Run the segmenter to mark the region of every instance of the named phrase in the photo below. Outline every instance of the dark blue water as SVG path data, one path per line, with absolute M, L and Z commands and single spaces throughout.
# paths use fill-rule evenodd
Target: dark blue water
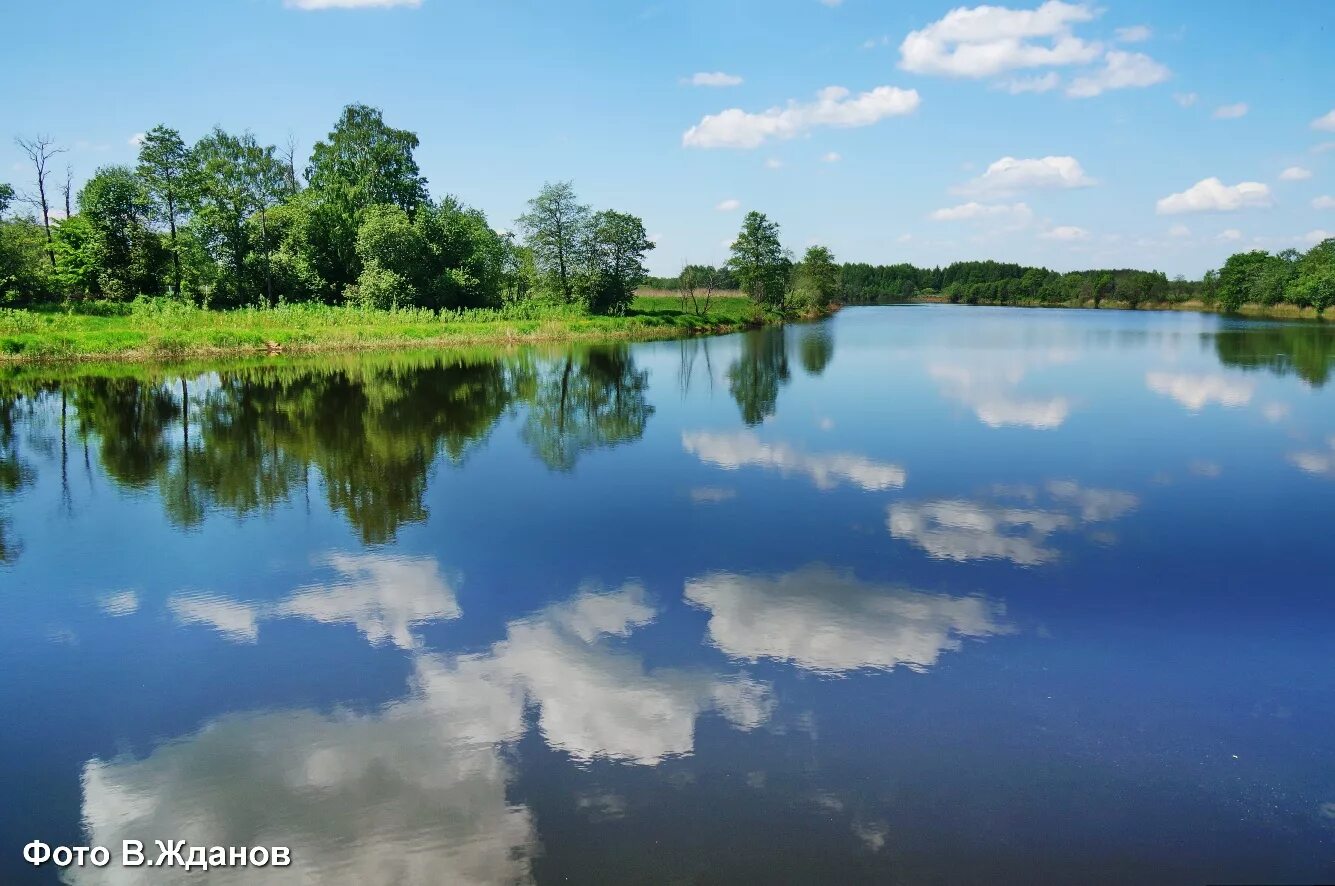
M 56 870 L 22 862 L 25 842 L 119 847 L 122 839 L 291 847 L 291 868 L 211 870 L 207 882 L 436 883 L 1049 883 L 1306 882 L 1335 879 L 1335 389 L 1335 336 L 1321 326 L 1244 323 L 1186 314 L 925 307 L 848 308 L 829 322 L 716 339 L 598 348 L 337 357 L 188 368 L 4 369 L 0 379 L 0 882 L 54 881 Z M 63 872 L 72 883 L 197 882 L 201 873 L 118 866 Z

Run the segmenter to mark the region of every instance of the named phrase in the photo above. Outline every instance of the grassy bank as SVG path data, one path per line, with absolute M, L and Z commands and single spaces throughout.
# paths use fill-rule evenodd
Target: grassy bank
M 732 295 L 715 299 L 703 317 L 685 310 L 676 296 L 641 295 L 624 317 L 591 316 L 570 307 L 530 305 L 496 310 L 474 310 L 438 314 L 424 309 L 378 310 L 305 304 L 215 312 L 161 300 L 100 309 L 0 310 L 0 361 L 106 360 L 133 361 L 282 352 L 294 352 L 587 340 L 642 340 L 734 331 L 779 319 L 762 314 L 748 299 Z
M 1236 316 L 1258 319 L 1293 320 L 1314 320 L 1331 319 L 1322 316 L 1312 307 L 1303 308 L 1292 304 L 1281 303 L 1273 305 L 1244 304 L 1235 312 Z M 1116 300 L 1103 300 L 1098 309 L 1158 311 L 1172 311 L 1210 313 L 1225 313 L 1218 306 L 1198 299 L 1184 301 L 1164 302 L 1140 302 L 1133 306 L 1128 302 Z M 1092 300 L 1053 303 L 1035 302 L 996 303 L 982 302 L 978 304 L 989 306 L 1032 308 L 1070 308 L 1095 309 Z M 917 304 L 940 304 L 951 303 L 947 296 L 937 295 L 906 298 L 902 303 Z

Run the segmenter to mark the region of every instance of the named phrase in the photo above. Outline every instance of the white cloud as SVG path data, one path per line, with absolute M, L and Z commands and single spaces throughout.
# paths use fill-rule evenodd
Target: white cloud
M 1236 103 L 1217 107 L 1211 116 L 1215 119 L 1237 119 L 1243 117 L 1248 113 L 1249 107 L 1247 103 Z
M 1171 226 L 1168 232 L 1170 237 L 1178 238 L 1182 238 L 1191 236 L 1191 229 L 1183 224 L 1179 223 Z
M 1046 74 L 1029 77 L 1014 77 L 998 82 L 997 87 L 1011 94 L 1036 93 L 1045 93 L 1058 87 L 1061 82 L 1060 76 L 1053 71 Z
M 900 45 L 900 68 L 917 73 L 979 78 L 993 76 L 1012 70 L 1089 63 L 1102 51 L 1098 43 L 1088 43 L 1072 34 L 1072 25 L 1092 20 L 1097 13 L 1089 6 L 1049 0 L 1034 10 L 1015 10 L 998 6 L 953 9 L 939 20 L 908 34 Z
M 747 465 L 779 471 L 781 475 L 804 474 L 820 489 L 833 488 L 841 482 L 851 483 L 867 491 L 878 491 L 903 487 L 906 480 L 906 471 L 897 465 L 847 453 L 809 454 L 783 443 L 767 444 L 750 432 L 729 433 L 685 432 L 681 435 L 683 449 L 706 462 L 727 470 L 736 470 Z
M 1013 631 L 1004 621 L 1004 607 L 979 597 L 952 597 L 863 582 L 824 566 L 814 565 L 776 577 L 715 573 L 686 581 L 685 600 L 709 612 L 708 640 L 730 657 L 752 661 L 770 659 L 790 662 L 803 669 L 823 674 L 839 674 L 866 668 L 889 670 L 899 666 L 922 672 L 936 664 L 942 652 L 959 650 L 963 638 L 981 638 Z
M 1178 105 L 1184 108 L 1190 107 L 1196 103 L 1198 99 L 1198 94 L 1194 92 L 1186 93 L 1174 93 L 1173 98 Z
M 826 163 L 836 163 L 841 161 L 842 157 L 838 152 L 830 151 L 823 155 L 822 161 Z
M 949 499 L 920 503 L 894 503 L 888 509 L 887 526 L 893 538 L 904 540 L 924 550 L 930 557 L 963 562 L 980 559 L 1005 559 L 1022 566 L 1037 566 L 1057 560 L 1061 553 L 1050 545 L 1051 535 L 1073 531 L 1081 525 L 1113 521 L 1139 506 L 1138 497 L 1122 491 L 1084 488 L 1072 481 L 1051 481 L 1041 490 L 1026 488 L 1002 491 L 998 496 L 1025 498 L 1029 506 L 1016 506 L 1002 503 Z M 1043 498 L 1049 501 L 1045 507 L 1033 506 Z
M 1289 166 L 1280 173 L 1279 179 L 1283 181 L 1299 181 L 1309 179 L 1314 175 L 1309 169 L 1298 166 Z
M 730 74 L 720 71 L 713 72 L 697 72 L 684 81 L 694 86 L 711 87 L 728 87 L 743 84 L 743 78 L 737 75 Z
M 1327 195 L 1322 195 L 1315 198 L 1311 201 L 1311 206 L 1315 209 L 1335 209 L 1335 196 Z
M 1316 244 L 1330 238 L 1335 237 L 1335 233 L 1324 229 L 1314 229 L 1307 232 L 1303 237 L 1304 241 L 1311 244 Z
M 1062 241 L 1077 241 L 1089 239 L 1090 234 L 1087 230 L 1076 226 L 1065 225 L 1052 228 L 1040 234 L 1040 238 Z
M 1331 111 L 1313 120 L 1310 125 L 1312 129 L 1320 131 L 1328 131 L 1335 132 L 1335 108 Z
M 1313 145 L 1310 149 L 1311 153 L 1316 154 L 1320 154 L 1335 150 L 1335 141 L 1327 141 Z
M 134 134 L 127 140 L 127 144 L 136 147 L 142 146 L 146 138 L 146 133 L 139 132 Z
M 422 0 L 284 0 L 287 7 L 305 10 L 348 9 L 363 8 L 420 7 Z
M 755 149 L 770 139 L 790 139 L 821 126 L 845 128 L 868 126 L 888 117 L 911 113 L 920 105 L 918 91 L 888 86 L 880 86 L 853 97 L 848 89 L 840 86 L 829 86 L 819 91 L 815 101 L 806 103 L 791 101 L 784 107 L 774 107 L 760 113 L 749 113 L 737 108 L 706 116 L 684 133 L 682 141 L 685 147 Z
M 1211 177 L 1200 181 L 1183 192 L 1172 194 L 1156 202 L 1156 213 L 1163 215 L 1196 212 L 1222 212 L 1254 207 L 1267 207 L 1272 203 L 1270 187 L 1260 182 L 1241 182 L 1235 185 L 1225 185 L 1218 177 Z
M 253 643 L 258 639 L 258 621 L 260 614 L 258 607 L 205 593 L 189 592 L 171 597 L 167 602 L 167 607 L 179 623 L 207 625 L 232 640 Z
M 826 6 L 830 8 L 836 8 L 842 5 L 843 0 L 818 0 L 821 4 Z
M 1108 90 L 1147 87 L 1165 81 L 1171 76 L 1171 71 L 1165 66 L 1142 53 L 1132 53 L 1114 50 L 1106 53 L 1103 67 L 1094 73 L 1076 78 L 1066 90 L 1068 97 L 1085 98 L 1097 96 Z
M 718 203 L 715 207 L 716 211 L 725 212 L 729 212 L 734 211 L 740 208 L 741 203 L 738 199 L 732 198 L 728 198 Z
M 1254 381 L 1215 374 L 1199 374 L 1173 373 L 1160 371 L 1146 373 L 1146 386 L 1153 392 L 1170 397 L 1192 412 L 1197 412 L 1213 402 L 1230 409 L 1245 406 L 1251 401 L 1255 388 Z
M 1222 231 L 1217 235 L 1217 239 L 1224 241 L 1236 241 L 1243 238 L 1243 234 L 1238 228 L 1229 228 Z
M 1005 156 L 990 164 L 983 174 L 955 189 L 956 193 L 983 194 L 999 196 L 1012 194 L 1028 190 L 1051 189 L 1066 189 L 1092 186 L 1097 183 L 1086 174 L 1078 160 L 1071 156 L 1049 156 L 1023 159 Z
M 1126 43 L 1143 42 L 1151 38 L 1152 34 L 1151 27 L 1144 25 L 1137 25 L 1128 27 L 1119 28 L 1115 30 L 1116 39 L 1120 42 Z
M 768 158 L 764 164 L 767 169 L 776 170 L 783 167 L 783 161 L 777 158 Z
M 1022 223 L 1027 223 L 1033 216 L 1032 210 L 1023 202 L 1008 204 L 985 204 L 972 201 L 951 207 L 938 209 L 929 214 L 929 218 L 935 221 L 957 221 L 1004 217 L 1010 218 Z

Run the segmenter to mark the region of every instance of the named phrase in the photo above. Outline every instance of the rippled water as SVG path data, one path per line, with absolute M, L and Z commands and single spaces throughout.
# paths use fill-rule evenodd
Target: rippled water
M 828 322 L 723 338 L 590 349 L 337 357 L 177 369 L 9 368 L 0 373 L 0 882 L 55 879 L 21 860 L 23 843 L 118 846 L 122 839 L 292 847 L 292 868 L 210 872 L 209 882 L 423 883 L 568 882 L 942 883 L 1304 881 L 1335 878 L 1335 384 L 1335 334 L 1318 325 L 1247 324 L 1198 315 L 925 307 L 847 309 Z M 112 866 L 66 871 L 70 883 L 170 882 L 182 872 Z

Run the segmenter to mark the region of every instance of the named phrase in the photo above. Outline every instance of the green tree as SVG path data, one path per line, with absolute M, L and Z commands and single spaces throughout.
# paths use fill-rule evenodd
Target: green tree
M 798 269 L 799 293 L 806 302 L 817 309 L 824 309 L 830 305 L 838 292 L 840 276 L 840 267 L 835 263 L 833 255 L 827 247 L 815 245 L 808 248 Z
M 645 253 L 655 247 L 648 238 L 642 220 L 633 215 L 605 209 L 592 217 L 588 232 L 589 242 L 586 251 L 590 261 L 590 282 L 587 300 L 589 309 L 598 314 L 623 315 L 633 299 L 635 292 L 647 273 L 643 263 Z
M 1109 298 L 1113 294 L 1115 286 L 1114 277 L 1110 274 L 1106 272 L 1099 274 L 1095 280 L 1093 287 L 1093 292 L 1094 308 L 1098 309 L 1102 301 Z
M 8 209 L 15 197 L 15 192 L 12 186 L 6 183 L 0 183 L 0 217 L 9 210 Z
M 158 235 L 148 227 L 152 211 L 150 198 L 133 170 L 123 165 L 99 168 L 80 192 L 78 198 L 79 211 L 91 232 L 92 255 L 97 267 L 97 288 L 99 292 L 118 298 L 131 298 L 141 293 L 156 294 L 160 291 L 160 277 L 166 257 Z
M 746 216 L 739 234 L 732 244 L 728 266 L 735 274 L 743 291 L 759 305 L 782 308 L 787 288 L 791 262 L 779 239 L 779 226 L 759 211 L 749 211 Z
M 310 214 L 302 231 L 307 245 L 315 253 L 313 265 L 333 290 L 340 292 L 356 280 L 362 269 L 356 251 L 357 234 L 365 212 L 375 205 L 394 205 L 411 215 L 428 199 L 425 181 L 413 155 L 420 142 L 414 133 L 386 126 L 381 110 L 361 104 L 347 105 L 326 140 L 315 143 L 306 173 L 307 187 L 302 193 L 309 203 Z
M 516 221 L 525 236 L 526 244 L 532 251 L 539 273 L 544 276 L 561 299 L 568 303 L 575 300 L 575 275 L 580 262 L 582 249 L 588 241 L 587 233 L 591 217 L 589 207 L 578 202 L 571 182 L 546 183 L 539 194 L 529 201 L 529 210 Z
M 173 266 L 172 290 L 177 299 L 181 294 L 182 270 L 177 232 L 178 223 L 183 219 L 186 207 L 193 201 L 198 174 L 193 154 L 187 147 L 176 130 L 158 124 L 146 133 L 140 147 L 137 171 L 151 199 L 155 220 L 168 226 L 169 244 Z
M 1226 311 L 1233 312 L 1246 303 L 1256 301 L 1259 297 L 1261 277 L 1271 257 L 1265 250 L 1254 250 L 1248 252 L 1235 254 L 1229 257 L 1218 275 L 1218 300 L 1221 308 Z

